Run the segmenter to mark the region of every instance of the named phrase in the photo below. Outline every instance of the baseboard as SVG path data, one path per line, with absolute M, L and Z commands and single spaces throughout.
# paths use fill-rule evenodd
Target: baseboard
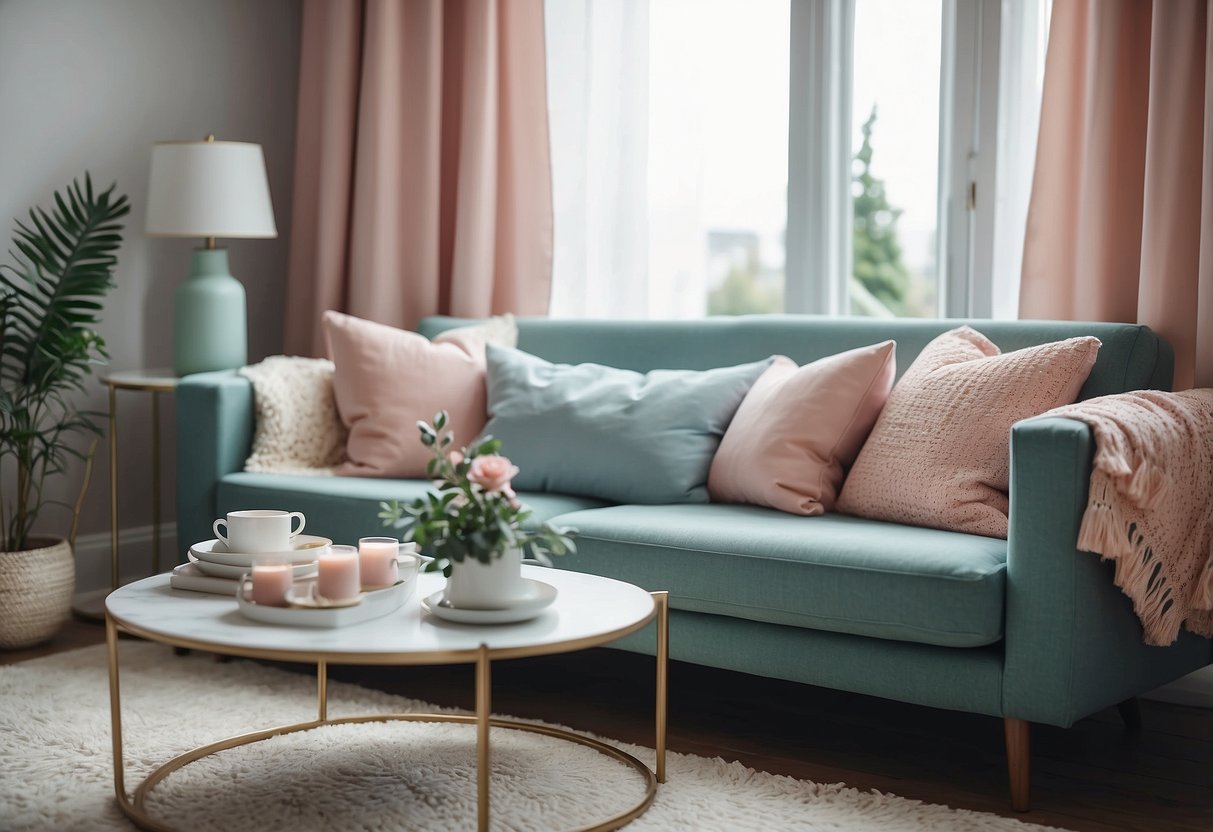
M 160 529 L 160 562 L 154 571 L 152 566 L 153 529 L 152 525 L 121 529 L 119 537 L 119 583 L 123 584 L 151 574 L 169 569 L 179 561 L 176 552 L 176 523 L 163 523 Z M 74 549 L 76 565 L 76 588 L 79 594 L 108 588 L 111 583 L 111 534 L 106 531 L 78 536 Z

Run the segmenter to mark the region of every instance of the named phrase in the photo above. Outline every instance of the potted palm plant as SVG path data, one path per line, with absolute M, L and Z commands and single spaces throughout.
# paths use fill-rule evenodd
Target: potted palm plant
M 115 185 L 98 194 L 86 172 L 83 186 L 75 180 L 64 194 L 54 193 L 54 209 L 31 208 L 28 223 L 16 221 L 11 264 L 0 266 L 0 649 L 27 646 L 49 639 L 68 616 L 75 582 L 72 548 L 81 500 L 73 504 L 69 538 L 34 536 L 34 528 L 45 508 L 55 502 L 46 491 L 47 480 L 67 474 L 73 460 L 85 460 L 85 485 L 98 430 L 96 414 L 78 409 L 72 398 L 85 392 L 83 381 L 107 355 L 102 338 L 93 330 L 105 296 L 111 288 L 122 226 L 117 221 L 130 211 L 126 196 L 115 194 Z M 89 433 L 95 437 L 89 450 L 82 450 L 73 440 Z

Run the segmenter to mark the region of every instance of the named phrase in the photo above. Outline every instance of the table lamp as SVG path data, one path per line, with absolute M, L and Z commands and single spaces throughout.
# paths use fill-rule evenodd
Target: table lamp
M 215 238 L 272 238 L 277 236 L 262 149 L 258 144 L 215 140 L 211 134 L 204 141 L 156 143 L 153 148 L 147 205 L 146 234 L 153 236 L 204 238 L 203 247 L 194 250 L 191 273 L 176 291 L 174 329 L 173 368 L 178 375 L 242 367 L 247 361 L 247 330 L 245 289 L 229 272 L 227 249 L 216 247 Z

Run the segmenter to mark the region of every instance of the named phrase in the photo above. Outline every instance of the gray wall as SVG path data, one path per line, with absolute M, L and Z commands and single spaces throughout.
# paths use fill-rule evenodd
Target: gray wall
M 113 370 L 164 366 L 170 363 L 173 291 L 188 272 L 193 240 L 149 239 L 143 235 L 148 168 L 152 143 L 167 139 L 200 139 L 209 131 L 221 138 L 260 143 L 264 148 L 279 236 L 276 240 L 228 241 L 232 271 L 246 286 L 249 301 L 250 361 L 280 351 L 288 247 L 301 12 L 298 0 L 0 0 L 0 237 L 7 252 L 13 220 L 35 204 L 50 206 L 52 193 L 89 169 L 96 186 L 115 182 L 131 199 L 114 291 L 107 301 L 101 333 L 108 343 Z M 132 529 L 150 524 L 150 402 L 146 394 L 120 393 L 120 526 Z M 81 534 L 109 532 L 109 464 L 102 444 L 82 519 Z M 173 519 L 174 454 L 171 399 L 162 407 L 165 520 Z M 77 557 L 82 589 L 98 570 L 108 575 L 108 549 L 104 549 L 103 564 L 78 562 L 97 553 L 84 551 Z M 50 510 L 41 525 L 45 531 L 66 534 L 70 519 L 66 510 Z M 72 501 L 79 484 L 78 475 L 55 483 L 55 496 Z M 103 386 L 94 380 L 87 404 L 100 411 L 107 407 Z M 11 473 L 0 486 L 11 495 Z

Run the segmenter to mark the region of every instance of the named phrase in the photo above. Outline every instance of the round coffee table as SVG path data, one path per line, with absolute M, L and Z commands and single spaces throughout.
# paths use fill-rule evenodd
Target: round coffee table
M 438 574 L 421 574 L 412 598 L 391 615 L 349 627 L 329 629 L 274 626 L 247 620 L 237 610 L 234 598 L 170 589 L 168 575 L 153 576 L 117 589 L 105 599 L 115 790 L 120 808 L 140 829 L 166 830 L 146 812 L 145 803 L 152 789 L 172 772 L 211 754 L 281 735 L 333 724 L 381 721 L 453 722 L 476 725 L 478 830 L 489 829 L 489 727 L 531 732 L 587 746 L 636 770 L 646 781 L 645 795 L 638 804 L 589 828 L 596 830 L 617 829 L 642 814 L 653 801 L 657 783 L 665 781 L 666 702 L 668 647 L 668 593 L 647 591 L 620 581 L 568 571 L 525 566 L 523 575 L 556 586 L 559 595 L 553 605 L 531 621 L 506 625 L 478 626 L 443 622 L 421 611 L 419 600 L 441 589 L 444 579 Z M 314 720 L 232 737 L 188 751 L 162 764 L 129 795 L 124 784 L 118 649 L 119 631 L 165 644 L 242 657 L 317 664 L 318 716 Z M 657 620 L 656 721 L 656 763 L 654 772 L 633 756 L 603 742 L 560 729 L 490 716 L 491 661 L 569 652 L 602 645 L 639 630 Z M 331 719 L 327 717 L 327 664 L 418 665 L 470 663 L 476 665 L 475 715 L 425 714 L 366 715 Z

